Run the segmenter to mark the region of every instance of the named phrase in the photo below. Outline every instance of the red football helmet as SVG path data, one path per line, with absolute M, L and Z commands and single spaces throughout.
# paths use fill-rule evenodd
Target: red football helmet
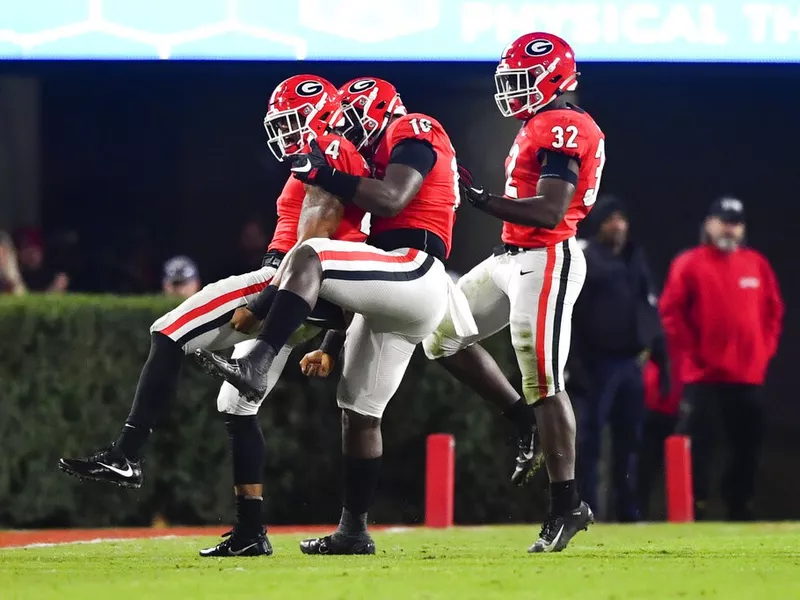
M 339 107 L 338 92 L 335 86 L 324 78 L 314 75 L 296 75 L 285 80 L 276 87 L 269 100 L 268 110 L 264 119 L 264 126 L 268 135 L 268 147 L 280 162 L 287 156 L 301 152 L 309 142 L 326 131 L 329 119 Z
M 331 125 L 354 144 L 359 150 L 366 146 L 371 146 L 385 129 L 392 116 L 408 114 L 395 87 L 387 81 L 372 77 L 360 77 L 346 83 L 338 90 L 341 107 L 339 113 L 331 118 Z
M 506 117 L 514 116 L 520 119 L 527 118 L 548 104 L 565 91 L 571 91 L 576 88 L 578 75 L 573 50 L 566 41 L 552 34 L 540 32 L 534 32 L 522 36 L 510 44 L 504 51 L 495 74 L 496 90 L 495 99 L 500 112 Z

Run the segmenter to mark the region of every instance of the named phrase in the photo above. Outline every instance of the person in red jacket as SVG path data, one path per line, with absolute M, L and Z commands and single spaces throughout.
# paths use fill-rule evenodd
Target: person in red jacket
M 722 483 L 723 498 L 731 521 L 752 519 L 751 503 L 762 433 L 761 393 L 768 365 L 777 350 L 784 308 L 775 275 L 764 255 L 744 246 L 745 224 L 743 203 L 738 199 L 724 198 L 713 203 L 703 228 L 703 244 L 681 254 L 673 261 L 660 302 L 663 324 L 684 392 L 678 429 L 692 438 L 694 485 L 697 518 L 704 518 L 708 495 L 714 427 L 719 419 L 723 425 L 729 450 L 729 462 Z

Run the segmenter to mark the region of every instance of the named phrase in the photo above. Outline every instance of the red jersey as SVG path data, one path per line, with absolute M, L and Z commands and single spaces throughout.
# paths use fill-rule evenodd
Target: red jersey
M 427 230 L 439 236 L 445 244 L 447 256 L 450 252 L 455 213 L 460 201 L 455 151 L 447 134 L 439 122 L 429 116 L 418 113 L 411 113 L 395 120 L 388 127 L 375 152 L 373 160 L 377 178 L 383 178 L 393 149 L 402 141 L 408 139 L 417 139 L 429 142 L 436 154 L 436 161 L 432 169 L 426 176 L 418 193 L 400 213 L 393 217 L 381 217 L 373 216 L 371 228 L 373 233 L 409 228 Z
M 671 357 L 675 364 L 681 383 L 734 383 L 763 384 L 770 359 L 776 352 L 781 330 L 784 307 L 774 272 L 766 259 L 754 250 L 744 247 L 728 254 L 707 243 L 680 254 L 672 263 L 659 303 L 659 307 Z
M 290 175 L 277 202 L 278 220 L 269 249 L 286 253 L 297 243 L 297 230 L 302 206 L 305 196 L 305 188 L 303 183 Z M 340 136 L 326 134 L 316 139 L 332 167 L 349 174 L 362 177 L 368 177 L 370 173 L 367 163 L 351 142 Z M 331 239 L 347 241 L 364 242 L 368 234 L 369 218 L 363 210 L 353 205 L 347 205 L 341 222 Z
M 552 246 L 576 235 L 577 225 L 589 212 L 596 199 L 605 162 L 604 134 L 586 111 L 570 105 L 563 108 L 543 110 L 526 121 L 517 135 L 505 164 L 506 182 L 504 195 L 510 199 L 536 196 L 541 167 L 540 162 L 542 151 L 552 151 L 563 153 L 576 160 L 579 165 L 578 184 L 573 198 L 560 224 L 553 230 L 526 226 L 504 222 L 502 241 L 508 244 L 528 248 Z

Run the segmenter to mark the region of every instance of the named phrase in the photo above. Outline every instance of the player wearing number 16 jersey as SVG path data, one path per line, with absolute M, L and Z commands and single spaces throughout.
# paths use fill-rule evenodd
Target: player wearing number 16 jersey
M 380 178 L 360 177 L 338 171 L 318 148 L 293 160 L 292 172 L 336 206 L 356 206 L 372 214 L 372 227 L 367 243 L 313 239 L 298 245 L 285 261 L 280 286 L 252 352 L 232 362 L 208 353 L 200 357 L 207 371 L 230 382 L 246 395 L 261 396 L 271 364 L 288 336 L 306 318 L 318 300 L 325 299 L 355 314 L 346 334 L 342 374 L 336 397 L 342 412 L 344 504 L 339 528 L 332 535 L 304 541 L 300 547 L 306 554 L 373 554 L 376 547 L 366 530 L 367 516 L 377 484 L 382 453 L 381 420 L 385 408 L 400 384 L 416 345 L 433 331 L 446 313 L 452 314 L 456 329 L 464 336 L 477 331 L 463 295 L 454 286 L 441 263 L 449 254 L 456 207 L 459 199 L 455 153 L 446 132 L 437 121 L 423 114 L 407 114 L 393 85 L 375 78 L 358 78 L 341 88 L 342 115 L 330 121 L 371 161 Z
M 460 168 L 462 189 L 468 201 L 480 209 L 503 220 L 502 247 L 460 279 L 458 284 L 467 297 L 480 333 L 474 336 L 458 336 L 447 318 L 423 344 L 429 358 L 437 359 L 454 375 L 486 398 L 493 397 L 520 426 L 529 423 L 527 435 L 520 429 L 520 450 L 513 480 L 523 479 L 532 466 L 538 424 L 551 487 L 551 509 L 538 540 L 529 548 L 531 552 L 561 551 L 578 531 L 586 528 L 593 518 L 589 506 L 581 502 L 575 484 L 575 418 L 564 388 L 564 370 L 570 343 L 572 309 L 585 280 L 586 263 L 575 238 L 577 225 L 588 213 L 595 200 L 605 159 L 603 132 L 584 110 L 567 103 L 561 95 L 575 88 L 578 74 L 572 49 L 562 38 L 546 33 L 530 33 L 517 39 L 505 49 L 495 75 L 497 91 L 495 98 L 502 115 L 524 121 L 506 160 L 505 197 L 491 195 L 474 183 L 468 170 Z M 510 325 L 511 338 L 523 379 L 524 400 L 518 398 L 487 352 L 475 343 Z

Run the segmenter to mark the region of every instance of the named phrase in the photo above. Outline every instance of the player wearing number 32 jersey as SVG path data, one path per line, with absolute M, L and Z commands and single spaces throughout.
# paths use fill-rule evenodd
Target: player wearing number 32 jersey
M 458 336 L 447 317 L 424 343 L 426 353 L 486 398 L 492 397 L 520 426 L 520 450 L 514 480 L 529 470 L 537 446 L 536 425 L 542 433 L 543 451 L 551 481 L 551 511 L 538 540 L 530 547 L 530 552 L 561 551 L 573 536 L 593 520 L 589 507 L 580 501 L 574 481 L 575 421 L 570 402 L 564 390 L 564 370 L 570 343 L 572 309 L 584 283 L 587 265 L 575 238 L 577 225 L 589 212 L 596 197 L 605 160 L 604 135 L 592 118 L 583 110 L 566 102 L 561 94 L 575 88 L 578 74 L 572 49 L 564 40 L 544 32 L 524 35 L 507 47 L 496 70 L 497 103 L 502 115 L 524 121 L 505 162 L 506 180 L 504 197 L 491 195 L 474 183 L 468 170 L 460 168 L 462 191 L 472 205 L 504 221 L 501 247 L 457 282 L 467 298 L 479 330 L 476 336 Z M 508 326 L 523 380 L 524 401 L 518 398 L 486 351 L 476 343 Z M 529 432 L 524 436 L 524 414 L 528 414 Z

